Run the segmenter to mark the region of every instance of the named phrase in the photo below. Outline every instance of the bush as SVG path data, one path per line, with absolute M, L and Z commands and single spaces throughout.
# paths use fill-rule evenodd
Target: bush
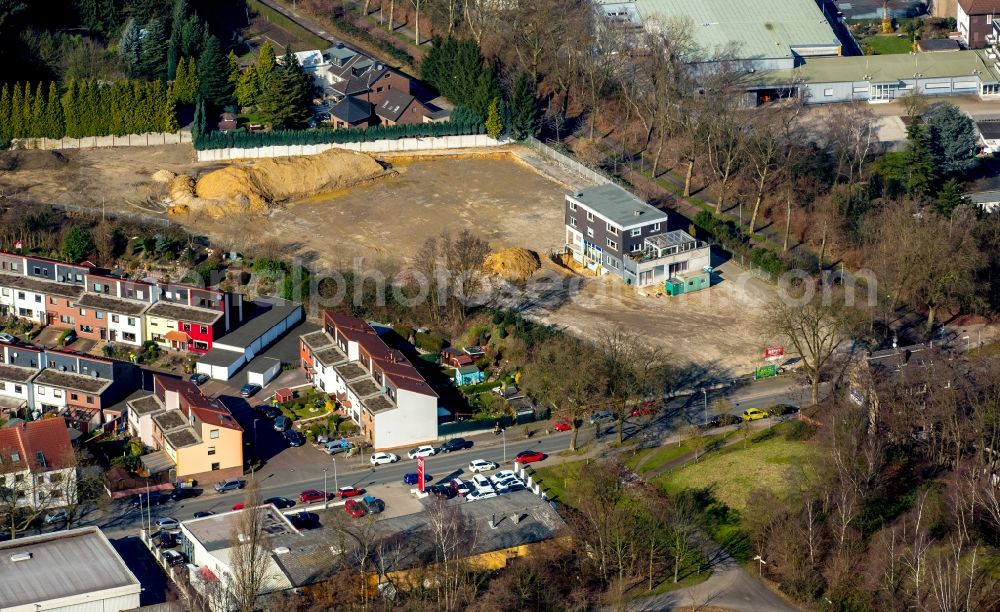
M 766 248 L 759 247 L 752 249 L 750 257 L 750 263 L 766 271 L 772 275 L 777 276 L 785 272 L 787 269 L 785 262 L 780 258 L 778 254 Z
M 413 335 L 415 330 L 411 327 L 401 324 L 393 325 L 392 330 L 398 335 L 405 341 L 409 341 L 409 338 Z
M 794 419 L 789 422 L 784 435 L 785 439 L 789 441 L 797 441 L 806 440 L 812 438 L 818 429 L 812 424 L 806 421 L 799 419 Z
M 414 335 L 415 341 L 415 345 L 418 349 L 432 353 L 440 353 L 445 346 L 445 342 L 443 338 L 430 334 L 422 333 L 418 333 Z
M 354 422 L 349 420 L 345 420 L 340 423 L 338 427 L 339 433 L 340 433 L 346 436 L 356 434 L 358 431 L 358 427 Z

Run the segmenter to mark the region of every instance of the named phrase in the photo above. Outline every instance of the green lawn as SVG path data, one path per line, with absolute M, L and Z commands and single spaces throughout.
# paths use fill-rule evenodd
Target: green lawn
M 803 442 L 787 440 L 780 435 L 783 429 L 779 426 L 752 436 L 745 445 L 741 440 L 715 453 L 711 453 L 699 461 L 657 477 L 655 481 L 668 492 L 677 493 L 685 489 L 709 489 L 718 501 L 735 510 L 740 510 L 746 507 L 748 496 L 753 490 L 761 488 L 769 489 L 780 495 L 788 492 L 789 483 L 795 483 L 804 471 L 807 478 L 814 473 L 809 463 L 809 458 L 813 453 L 811 445 Z
M 724 443 L 726 439 L 733 435 L 733 432 L 690 439 L 684 441 L 679 444 L 672 444 L 640 451 L 626 460 L 626 465 L 634 470 L 638 467 L 638 474 L 645 474 L 690 454 L 700 445 L 703 450 L 716 448 Z
M 576 461 L 535 469 L 533 474 L 535 481 L 539 483 L 550 499 L 556 499 L 563 503 L 567 503 L 566 494 L 567 483 L 577 477 L 588 461 Z
M 877 35 L 865 38 L 860 41 L 863 48 L 867 45 L 871 48 L 874 55 L 905 54 L 912 51 L 912 47 L 911 43 L 907 37 L 899 37 L 895 35 Z

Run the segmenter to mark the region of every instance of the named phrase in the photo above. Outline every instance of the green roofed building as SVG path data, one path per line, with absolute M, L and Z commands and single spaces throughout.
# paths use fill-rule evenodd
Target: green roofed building
M 841 52 L 841 44 L 826 17 L 813 0 L 597 0 L 598 5 L 607 17 L 616 21 L 638 27 L 681 20 L 689 22 L 695 42 L 700 48 L 703 62 L 725 54 L 731 49 L 736 59 L 745 60 L 753 70 L 789 69 L 800 63 L 802 58 L 822 56 L 838 56 Z

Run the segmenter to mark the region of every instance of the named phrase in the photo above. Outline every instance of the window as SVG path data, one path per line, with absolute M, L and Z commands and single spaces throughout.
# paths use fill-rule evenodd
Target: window
M 94 402 L 94 398 L 92 395 L 88 395 L 86 398 L 86 399 L 87 404 L 93 404 Z
M 139 300 L 143 300 L 144 298 L 144 294 L 142 291 L 138 291 L 137 290 L 136 295 Z
M 636 228 L 631 230 L 631 234 L 629 234 L 633 237 L 636 237 L 641 236 L 642 230 L 642 228 Z
M 113 323 L 117 323 L 119 322 L 119 318 L 118 315 L 114 314 L 112 314 L 111 317 L 111 322 Z
M 618 232 L 617 228 L 616 228 L 609 223 L 606 223 L 606 228 L 608 232 L 616 236 Z
M 220 469 L 220 464 L 218 463 L 212 463 L 211 465 L 211 469 L 212 471 L 216 471 Z
M 42 296 L 37 294 L 34 297 L 34 301 L 37 303 L 42 303 Z
M 103 315 L 105 314 L 101 311 L 95 311 L 96 316 L 97 320 L 103 320 Z
M 49 303 L 52 305 L 57 305 L 57 299 L 53 297 L 50 297 Z
M 86 333 L 93 333 L 93 328 L 90 326 L 81 324 L 80 327 L 80 331 Z
M 11 270 L 14 271 L 18 271 L 19 269 L 19 264 L 17 263 L 13 263 L 12 261 L 11 266 Z
M 183 326 L 183 330 L 186 331 L 190 331 L 191 329 L 191 325 L 186 323 L 184 323 Z
M 136 319 L 131 317 L 127 318 L 127 324 L 130 326 L 134 326 L 136 323 Z
M 614 241 L 609 238 L 606 241 L 608 247 L 614 250 L 617 250 L 618 246 L 616 241 Z
M 0 382 L 0 390 L 6 390 L 6 383 L 4 382 Z
M 33 271 L 35 275 L 40 275 L 41 273 L 41 268 L 37 266 L 33 266 Z
M 14 478 L 15 483 L 19 483 L 24 482 L 25 478 L 25 474 L 17 474 Z M 19 462 L 19 457 L 17 453 L 12 453 L 12 461 L 16 463 Z
M 23 389 L 21 385 L 15 385 L 14 388 L 14 392 L 18 394 L 21 394 Z
M 834 89 L 832 88 L 825 88 L 824 91 L 824 96 L 828 97 L 832 97 L 834 94 Z
M 56 489 L 49 492 L 50 498 L 54 499 L 58 499 L 62 497 L 62 491 L 58 489 Z
M 383 91 L 383 87 L 379 86 L 376 89 L 376 93 L 381 93 Z
M 47 391 L 46 387 L 40 386 L 37 389 L 38 396 L 39 395 L 46 395 Z
M 19 298 L 17 299 L 24 300 L 25 298 L 25 293 L 23 292 L 18 292 L 17 297 Z
M 136 342 L 136 334 L 129 332 L 123 332 L 122 335 L 123 340 L 127 342 Z
M 63 393 L 61 390 L 57 389 L 53 389 L 53 393 L 54 397 L 58 398 L 62 398 L 63 397 Z
M 573 227 L 577 227 L 577 222 L 575 218 L 574 217 L 570 217 L 570 226 Z
M 594 236 L 594 232 L 592 227 L 588 227 L 587 229 L 587 233 L 588 237 L 592 237 Z
M 215 453 L 215 447 L 208 447 L 207 452 L 208 455 L 214 455 Z
M 85 280 L 84 279 L 82 274 L 75 274 L 75 280 L 78 282 L 82 282 Z
M 570 210 L 575 211 L 576 209 L 576 205 L 574 202 L 570 201 L 568 202 L 569 208 Z
M 210 430 L 210 438 L 213 439 L 217 439 L 219 436 L 219 430 L 217 429 L 212 429 L 214 430 Z
M 70 399 L 74 401 L 77 401 L 78 399 L 78 394 L 76 393 L 71 393 L 70 395 Z
M 80 315 L 82 316 L 86 316 L 87 313 L 85 308 L 80 308 Z
M 195 349 L 199 350 L 203 350 L 207 351 L 209 348 L 208 344 L 205 342 L 199 341 L 195 341 L 193 344 Z
M 588 221 L 593 221 L 594 219 L 592 212 L 588 211 L 587 210 L 586 217 Z
M 642 244 L 637 242 L 631 244 L 631 252 L 637 252 L 642 250 Z
M 60 472 L 53 472 L 48 475 L 49 483 L 60 483 L 63 479 L 63 474 Z
M 7 288 L 3 288 L 2 291 L 2 295 L 7 296 L 11 295 L 10 294 L 10 290 Z
M 203 334 L 207 334 L 208 332 L 208 328 L 205 326 L 201 326 L 200 328 L 200 332 Z

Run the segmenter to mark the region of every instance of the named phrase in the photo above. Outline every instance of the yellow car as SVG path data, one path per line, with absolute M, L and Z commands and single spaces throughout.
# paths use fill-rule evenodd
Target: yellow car
M 769 413 L 756 408 L 751 408 L 744 411 L 742 416 L 745 421 L 749 421 L 767 418 L 770 416 Z

